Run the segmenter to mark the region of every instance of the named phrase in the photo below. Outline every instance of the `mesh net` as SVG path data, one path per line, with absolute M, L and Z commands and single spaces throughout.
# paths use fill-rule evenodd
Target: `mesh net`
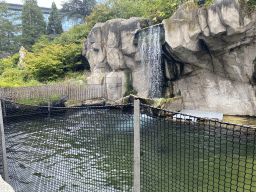
M 141 159 L 141 169 L 142 191 L 236 191 L 256 191 L 256 178 L 255 129 L 248 127 L 208 120 L 200 121 L 196 123 L 192 121 L 184 121 L 180 119 L 174 120 L 172 117 L 174 113 L 150 107 L 142 104 L 141 125 L 141 146 L 142 150 Z M 153 117 L 152 114 L 158 114 L 166 118 Z M 186 117 L 192 119 L 192 115 Z
M 6 101 L 3 108 L 8 164 L 8 168 L 10 176 L 10 183 L 16 191 L 133 191 L 133 136 L 134 122 L 132 105 L 72 108 L 53 108 L 34 106 L 23 105 Z M 256 173 L 255 128 L 208 120 L 203 120 L 195 122 L 172 118 L 175 113 L 141 104 L 140 124 L 141 130 L 141 191 L 256 191 Z
M 51 108 L 49 113 L 47 107 L 38 107 L 6 102 L 6 115 L 4 121 L 6 140 L 6 145 L 8 156 L 8 166 L 10 177 L 10 183 L 13 187 L 15 191 L 113 191 L 128 191 L 132 189 L 133 171 L 132 172 L 133 163 L 133 117 L 129 106 L 122 106 L 122 111 L 119 106 L 113 107 L 97 107 L 75 108 Z

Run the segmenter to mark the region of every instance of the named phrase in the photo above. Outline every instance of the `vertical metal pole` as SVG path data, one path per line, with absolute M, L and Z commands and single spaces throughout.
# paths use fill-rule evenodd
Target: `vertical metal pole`
M 47 85 L 46 84 L 47 88 L 47 92 L 48 106 L 48 113 L 50 113 L 50 106 L 49 93 L 49 86 Z
M 134 100 L 134 192 L 140 192 L 140 101 L 138 100 Z
M 1 143 L 2 153 L 2 157 L 3 171 L 3 175 L 4 179 L 8 184 L 9 182 L 9 177 L 7 163 L 6 147 L 5 143 L 4 126 L 3 122 L 2 109 L 2 102 L 0 99 L 0 125 L 1 123 L 0 130 Z
M 6 116 L 5 103 L 4 92 L 4 88 L 2 88 L 2 92 L 3 106 L 3 114 L 5 118 Z M 2 111 L 1 110 L 1 112 L 2 112 Z
M 108 99 L 107 85 L 107 75 L 105 75 L 105 88 L 106 100 L 106 104 Z

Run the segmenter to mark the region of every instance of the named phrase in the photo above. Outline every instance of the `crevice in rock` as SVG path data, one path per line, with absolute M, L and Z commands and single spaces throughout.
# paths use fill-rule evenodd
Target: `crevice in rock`
M 256 84 L 256 57 L 253 61 L 252 66 L 253 64 L 253 69 L 252 78 L 252 82 L 255 86 Z
M 202 50 L 206 51 L 206 53 L 208 53 L 211 59 L 212 68 L 213 72 L 215 72 L 213 60 L 213 56 L 209 48 L 206 43 L 203 39 L 199 39 L 199 43 L 200 45 Z

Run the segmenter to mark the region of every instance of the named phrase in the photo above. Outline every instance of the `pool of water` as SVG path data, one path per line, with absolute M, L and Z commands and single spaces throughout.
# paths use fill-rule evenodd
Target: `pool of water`
M 7 122 L 5 125 L 5 130 L 7 146 L 9 171 L 11 176 L 11 184 L 16 191 L 114 191 L 130 191 L 132 188 L 133 173 L 132 169 L 133 153 L 133 135 L 131 131 L 133 120 L 133 116 L 128 113 L 124 113 L 107 110 L 86 110 L 70 111 L 58 116 L 43 117 L 29 118 L 13 122 Z
M 7 146 L 9 170 L 11 177 L 11 185 L 18 191 L 133 191 L 133 114 L 127 111 L 108 109 L 77 109 L 64 112 L 57 115 L 53 111 L 50 116 L 36 115 L 34 117 L 5 120 L 5 129 Z M 256 166 L 255 133 L 237 126 L 232 128 L 219 124 L 195 123 L 152 118 L 142 113 L 140 122 L 141 126 L 141 191 L 147 191 L 249 191 L 256 191 Z

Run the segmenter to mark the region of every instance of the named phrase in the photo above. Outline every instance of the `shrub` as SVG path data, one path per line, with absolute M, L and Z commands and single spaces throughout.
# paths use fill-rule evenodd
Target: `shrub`
M 19 57 L 20 57 L 19 54 L 15 54 L 11 57 L 9 56 L 8 58 L 4 58 L 0 60 L 0 73 L 1 75 L 4 71 L 4 70 L 8 68 L 8 69 L 11 68 L 16 67 L 18 65 Z

